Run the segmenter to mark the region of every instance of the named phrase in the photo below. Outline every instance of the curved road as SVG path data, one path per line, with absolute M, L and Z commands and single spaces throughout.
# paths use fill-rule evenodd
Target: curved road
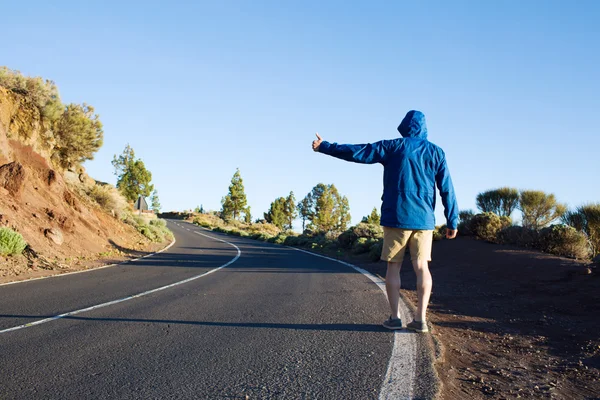
M 212 233 L 187 223 L 168 222 L 178 241 L 165 252 L 109 268 L 54 278 L 0 286 L 0 399 L 266 399 L 379 399 L 394 345 L 399 336 L 380 327 L 380 322 L 386 318 L 387 302 L 380 288 L 364 275 L 345 265 L 290 248 Z M 124 301 L 69 315 L 34 326 L 12 330 L 8 329 L 72 311 L 91 307 L 118 299 Z M 131 299 L 127 297 L 211 272 L 196 279 Z M 382 393 L 382 397 L 397 397 Z

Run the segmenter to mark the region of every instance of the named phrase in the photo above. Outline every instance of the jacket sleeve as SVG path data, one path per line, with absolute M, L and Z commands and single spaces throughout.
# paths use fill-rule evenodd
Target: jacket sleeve
M 453 185 L 447 164 L 444 153 L 442 152 L 441 162 L 436 175 L 436 182 L 442 201 L 444 208 L 444 212 L 447 222 L 447 227 L 450 229 L 457 229 L 459 212 Z
M 386 156 L 386 152 L 388 145 L 387 141 L 384 140 L 370 144 L 344 144 L 330 143 L 326 141 L 322 142 L 319 148 L 319 152 L 341 159 L 348 161 L 367 164 L 384 163 Z

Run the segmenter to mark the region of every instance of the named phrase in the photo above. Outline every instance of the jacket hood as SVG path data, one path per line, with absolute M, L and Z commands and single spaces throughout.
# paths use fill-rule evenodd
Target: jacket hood
M 398 130 L 403 137 L 412 137 L 424 139 L 427 139 L 427 130 L 424 113 L 414 110 L 410 110 L 406 115 L 399 126 Z

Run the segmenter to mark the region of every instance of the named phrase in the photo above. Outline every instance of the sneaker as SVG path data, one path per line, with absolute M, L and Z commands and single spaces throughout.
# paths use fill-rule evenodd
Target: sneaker
M 398 330 L 403 328 L 401 319 L 398 319 L 390 317 L 388 320 L 384 321 L 382 325 L 386 328 L 389 329 L 394 330 Z
M 406 328 L 410 330 L 415 332 L 424 333 L 429 332 L 428 326 L 427 326 L 426 322 L 413 320 L 413 321 L 408 324 L 407 324 Z

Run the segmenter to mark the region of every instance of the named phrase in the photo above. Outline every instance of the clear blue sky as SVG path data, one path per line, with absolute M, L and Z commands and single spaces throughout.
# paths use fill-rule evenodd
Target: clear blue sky
M 354 224 L 380 204 L 382 188 L 382 166 L 352 164 L 312 152 L 310 145 L 317 130 L 325 140 L 346 143 L 362 143 L 397 137 L 396 127 L 409 109 L 423 110 L 428 120 L 430 140 L 445 149 L 461 209 L 475 208 L 475 195 L 483 190 L 504 186 L 548 191 L 571 206 L 600 201 L 600 66 L 600 2 L 594 1 L 470 1 L 366 2 L 328 1 L 283 2 L 277 1 L 202 2 L 114 1 L 8 2 L 2 6 L 3 38 L 0 42 L 0 64 L 26 73 L 55 80 L 64 102 L 86 102 L 96 107 L 105 128 L 104 147 L 85 165 L 92 178 L 116 183 L 110 160 L 129 143 L 151 171 L 164 210 L 190 209 L 202 203 L 206 209 L 218 210 L 235 169 L 240 168 L 254 218 L 261 217 L 275 198 L 293 191 L 299 201 L 319 182 L 335 184 L 349 200 Z M 438 224 L 444 223 L 441 209 L 437 210 Z

